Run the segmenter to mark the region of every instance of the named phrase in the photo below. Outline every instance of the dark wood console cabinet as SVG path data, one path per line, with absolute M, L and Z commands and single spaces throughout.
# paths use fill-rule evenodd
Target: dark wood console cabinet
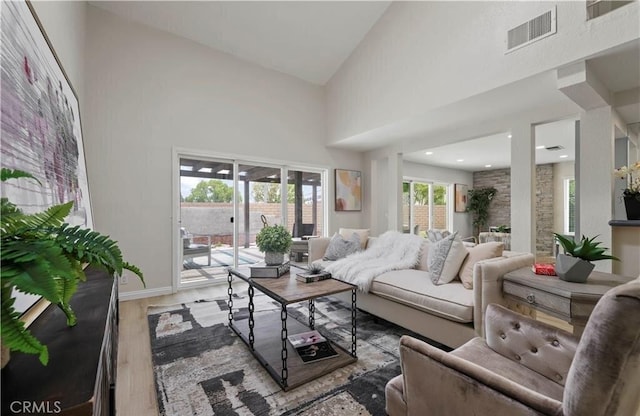
M 2 390 L 2 415 L 30 414 L 85 415 L 115 415 L 115 390 L 117 359 L 118 321 L 118 303 L 117 280 L 100 270 L 90 268 L 86 269 L 87 281 L 81 283 L 70 303 L 77 316 L 77 326 L 67 327 L 64 314 L 55 305 L 49 305 L 30 327 L 31 332 L 49 348 L 49 364 L 43 367 L 36 356 L 12 352 L 10 362 L 1 372 Z

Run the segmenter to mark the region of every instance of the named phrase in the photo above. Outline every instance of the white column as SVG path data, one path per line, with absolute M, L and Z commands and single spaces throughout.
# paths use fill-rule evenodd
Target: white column
M 613 113 L 610 105 L 582 112 L 580 119 L 580 143 L 576 153 L 576 159 L 579 163 L 576 170 L 577 202 L 580 208 L 578 221 L 580 233 L 588 237 L 598 236 L 596 240 L 602 242 L 602 246 L 612 248 L 612 231 L 608 223 L 613 214 L 614 180 L 612 173 L 614 166 L 614 134 Z M 611 261 L 596 261 L 596 271 L 611 272 L 612 268 Z
M 536 186 L 535 179 L 535 145 L 534 126 L 527 124 L 513 126 L 511 133 L 512 134 L 511 143 L 511 240 L 511 250 L 527 252 L 536 254 L 535 211 L 535 190 Z
M 388 192 L 383 193 L 387 199 L 388 213 L 388 230 L 402 230 L 402 182 L 403 178 L 402 173 L 402 153 L 391 153 L 388 158 Z

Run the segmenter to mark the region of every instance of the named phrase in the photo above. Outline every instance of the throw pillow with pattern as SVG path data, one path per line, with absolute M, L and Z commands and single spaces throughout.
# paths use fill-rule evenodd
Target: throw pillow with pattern
M 360 236 L 356 233 L 352 233 L 351 237 L 347 239 L 343 238 L 339 233 L 335 233 L 331 239 L 328 246 L 323 259 L 324 260 L 334 261 L 345 257 L 360 250 L 361 244 Z
M 432 282 L 436 285 L 445 284 L 451 282 L 458 274 L 459 269 L 468 253 L 461 240 L 457 236 L 456 232 L 436 242 L 431 244 L 428 255 L 428 266 Z

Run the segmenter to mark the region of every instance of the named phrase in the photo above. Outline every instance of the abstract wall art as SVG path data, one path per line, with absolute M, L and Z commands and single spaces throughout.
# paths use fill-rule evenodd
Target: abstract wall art
M 455 205 L 454 203 L 455 212 L 466 212 L 468 196 L 468 185 L 462 184 L 455 184 Z
M 360 211 L 362 208 L 362 183 L 361 172 L 357 171 L 340 169 L 335 169 L 335 211 Z
M 27 171 L 39 179 L 41 185 L 29 179 L 12 180 L 2 183 L 2 196 L 7 197 L 27 213 L 38 212 L 56 204 L 74 201 L 73 211 L 66 220 L 69 224 L 93 228 L 92 216 L 82 136 L 78 99 L 30 3 L 23 1 L 3 2 L 1 18 L 1 131 L 0 155 L 2 167 Z

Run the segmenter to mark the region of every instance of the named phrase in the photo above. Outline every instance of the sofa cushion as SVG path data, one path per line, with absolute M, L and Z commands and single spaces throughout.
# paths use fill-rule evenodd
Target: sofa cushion
M 381 297 L 406 305 L 418 310 L 427 312 L 453 321 L 466 323 L 473 322 L 473 291 L 464 288 L 461 282 L 454 282 L 444 285 L 436 285 L 432 283 L 428 272 L 412 269 L 388 271 L 376 277 L 373 281 L 370 292 Z
M 502 256 L 504 245 L 502 242 L 490 242 L 477 245 L 473 247 L 467 247 L 468 254 L 460 267 L 459 274 L 460 279 L 465 288 L 469 289 L 473 289 L 473 269 L 476 263 L 479 261 Z
M 457 277 L 459 269 L 467 254 L 467 250 L 457 236 L 456 232 L 432 244 L 429 249 L 428 260 L 428 266 L 431 279 L 434 284 L 445 284 L 450 282 Z
M 360 238 L 357 233 L 352 233 L 351 237 L 345 238 L 337 233 L 331 238 L 323 259 L 324 260 L 336 261 L 360 250 L 361 248 Z
M 364 249 L 367 247 L 367 243 L 370 231 L 369 229 L 358 229 L 344 228 L 340 228 L 338 232 L 343 238 L 348 239 L 355 233 L 359 236 L 361 248 Z

